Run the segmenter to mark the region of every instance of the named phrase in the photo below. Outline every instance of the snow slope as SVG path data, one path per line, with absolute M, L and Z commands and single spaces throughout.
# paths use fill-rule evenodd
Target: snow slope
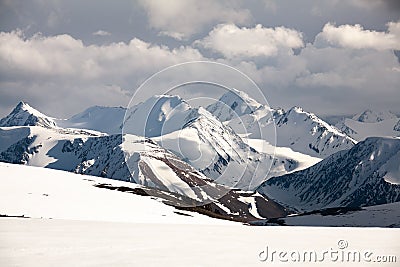
M 400 245 L 400 229 L 334 227 L 330 228 L 318 227 L 248 227 L 240 225 L 217 225 L 163 224 L 118 223 L 83 221 L 0 218 L 0 266 L 38 266 L 43 267 L 58 266 L 62 267 L 77 266 L 287 266 L 291 265 L 298 266 L 398 266 Z M 292 251 L 301 253 L 312 252 L 318 253 L 318 259 L 321 260 L 323 252 L 328 251 L 325 260 L 316 264 L 312 258 L 295 262 L 288 257 Z M 367 252 L 369 263 L 361 257 L 360 262 L 343 262 L 334 256 L 342 255 L 341 250 L 346 255 L 355 251 L 361 254 Z M 383 256 L 395 256 L 398 261 L 384 263 L 376 261 Z M 268 260 L 260 261 L 259 255 L 268 248 L 270 252 Z M 280 251 L 287 254 L 280 255 L 290 262 L 281 262 L 278 257 Z M 347 244 L 348 248 L 340 249 L 339 244 Z M 272 251 L 276 251 L 274 260 L 270 260 Z
M 375 111 L 368 109 L 364 111 L 353 116 L 352 119 L 353 120 L 360 122 L 369 123 L 374 123 L 386 120 L 394 119 L 398 119 L 396 115 L 389 111 Z
M 96 132 L 89 132 L 81 130 L 77 130 L 56 128 L 46 128 L 38 126 L 15 126 L 13 127 L 0 127 L 0 160 L 4 162 L 23 164 L 28 164 L 36 166 L 45 167 L 59 161 L 63 161 L 63 167 L 60 169 L 69 170 L 77 163 L 72 158 L 64 157 L 62 153 L 55 152 L 53 148 L 64 142 L 73 140 L 78 138 L 84 140 L 90 137 L 97 136 L 101 136 L 101 134 L 96 135 Z
M 387 137 L 400 136 L 400 131 L 396 131 L 396 123 L 400 125 L 400 119 L 396 118 L 391 118 L 374 122 L 361 122 L 357 120 L 351 119 L 346 118 L 338 123 L 336 126 L 356 140 L 360 141 L 364 140 L 369 137 Z
M 290 173 L 305 169 L 309 167 L 314 165 L 322 160 L 321 158 L 313 157 L 306 154 L 301 154 L 303 153 L 293 151 L 291 148 L 285 147 L 277 147 L 273 146 L 265 140 L 259 139 L 252 139 L 244 139 L 249 145 L 257 150 L 257 151 L 275 155 L 275 157 L 287 159 L 297 163 L 295 168 L 287 173 Z
M 94 185 L 104 183 L 115 186 L 126 186 L 132 188 L 144 188 L 139 185 L 105 178 L 75 174 L 63 171 L 10 164 L 0 163 L 0 214 L 11 216 L 22 216 L 36 218 L 45 218 L 79 220 L 146 223 L 159 223 L 232 224 L 230 221 L 213 219 L 207 216 L 188 211 L 179 211 L 188 216 L 180 215 L 174 207 L 163 204 L 160 199 L 148 196 L 144 196 L 96 187 Z
M 59 127 L 67 128 L 71 128 L 88 129 L 97 131 L 109 134 L 120 134 L 122 130 L 122 124 L 126 109 L 122 107 L 112 107 L 94 106 L 87 109 L 80 113 L 75 115 L 68 119 L 64 120 L 59 119 L 56 122 Z
M 399 167 L 400 157 L 400 139 L 394 138 L 383 138 L 373 137 L 359 143 L 351 149 L 347 151 L 341 151 L 331 156 L 309 168 L 298 172 L 279 177 L 272 178 L 264 183 L 258 190 L 258 191 L 267 195 L 289 207 L 299 210 L 308 211 L 332 207 L 355 207 L 376 205 L 400 201 Z

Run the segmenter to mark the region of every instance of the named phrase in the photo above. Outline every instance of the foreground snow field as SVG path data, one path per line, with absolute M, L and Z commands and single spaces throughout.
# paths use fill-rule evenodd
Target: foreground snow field
M 252 227 L 240 225 L 200 225 L 178 224 L 151 224 L 104 222 L 37 219 L 22 219 L 0 218 L 0 266 L 7 266 L 162 266 L 269 266 L 274 265 L 287 267 L 290 262 L 295 266 L 343 266 L 340 258 L 334 262 L 327 256 L 323 262 L 293 262 L 289 257 L 288 262 L 280 262 L 276 256 L 271 263 L 271 251 L 301 253 L 314 251 L 321 256 L 323 251 L 340 252 L 373 253 L 367 257 L 372 262 L 345 262 L 345 266 L 398 266 L 400 258 L 400 229 L 364 228 L 280 227 Z M 376 263 L 380 256 L 391 256 L 391 263 Z M 265 259 L 265 252 L 268 246 L 269 258 L 263 261 L 258 258 Z M 344 244 L 347 248 L 339 249 Z
M 271 255 L 272 251 L 291 253 L 295 251 L 295 256 L 315 252 L 320 261 L 324 252 L 369 253 L 367 259 L 361 258 L 360 262 L 345 262 L 350 266 L 396 266 L 400 260 L 400 228 L 340 228 L 277 226 L 247 226 L 229 221 L 215 219 L 199 214 L 187 211 L 180 211 L 164 204 L 157 198 L 132 194 L 95 187 L 94 184 L 103 183 L 119 186 L 141 187 L 131 183 L 43 168 L 0 163 L 0 214 L 10 216 L 23 216 L 31 218 L 0 218 L 0 266 L 250 266 L 266 266 L 276 264 L 282 266 L 292 262 L 297 266 L 310 266 L 309 257 L 299 256 L 300 263 L 287 256 L 280 258 Z M 329 256 L 322 261 L 316 263 L 311 259 L 312 265 L 325 266 L 337 266 L 341 259 Z M 393 262 L 384 264 L 373 262 L 384 258 Z M 368 220 L 368 216 L 363 213 L 360 219 Z M 289 219 L 285 222 L 290 225 L 295 219 Z M 347 244 L 346 248 L 340 249 L 342 243 Z M 307 216 L 298 219 L 313 219 Z
M 234 224 L 230 221 L 213 219 L 207 216 L 187 211 L 180 211 L 163 203 L 154 197 L 137 195 L 95 187 L 95 184 L 105 183 L 115 186 L 127 186 L 131 188 L 140 187 L 136 184 L 98 177 L 76 174 L 68 172 L 37 167 L 0 163 L 0 214 L 10 216 L 22 216 L 34 218 L 45 218 L 81 220 L 109 221 L 143 223 L 163 223 L 208 224 Z

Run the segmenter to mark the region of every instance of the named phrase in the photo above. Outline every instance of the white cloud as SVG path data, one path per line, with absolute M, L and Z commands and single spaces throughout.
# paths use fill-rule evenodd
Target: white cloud
M 136 38 L 132 39 L 129 43 L 122 42 L 105 45 L 86 45 L 80 40 L 66 34 L 47 37 L 37 34 L 29 38 L 25 38 L 21 31 L 0 32 L 0 69 L 2 73 L 13 72 L 19 71 L 26 74 L 45 77 L 65 76 L 91 80 L 91 79 L 111 76 L 117 74 L 120 76 L 131 74 L 135 71 L 144 72 L 184 61 L 203 59 L 198 50 L 188 47 L 182 47 L 174 49 L 170 49 L 165 46 L 153 45 Z
M 99 30 L 97 31 L 92 33 L 93 35 L 98 36 L 110 36 L 111 34 L 112 33 L 103 30 Z
M 300 32 L 285 28 L 267 28 L 260 26 L 252 28 L 243 28 L 230 24 L 218 25 L 206 37 L 195 43 L 224 55 L 211 59 L 236 67 L 255 80 L 264 91 L 271 105 L 287 107 L 297 105 L 318 113 L 348 113 L 357 112 L 368 106 L 378 109 L 386 108 L 399 111 L 398 106 L 400 77 L 399 73 L 400 65 L 398 59 L 390 49 L 362 49 L 330 43 L 321 37 L 323 31 L 315 41 L 304 46 Z M 111 43 L 106 45 L 87 45 L 80 40 L 68 35 L 44 36 L 40 34 L 27 38 L 21 31 L 0 32 L 0 93 L 1 99 L 0 112 L 4 114 L 21 99 L 27 100 L 51 115 L 64 117 L 75 113 L 91 105 L 124 105 L 128 102 L 133 89 L 151 75 L 165 67 L 182 62 L 196 60 L 208 60 L 199 50 L 189 46 L 184 46 L 174 49 L 165 46 L 152 44 L 135 38 L 128 42 Z M 388 24 L 388 34 L 395 34 L 398 23 Z M 294 54 L 291 50 L 297 47 L 301 49 Z
M 302 34 L 295 30 L 283 27 L 267 28 L 259 24 L 252 28 L 240 28 L 233 24 L 220 24 L 213 29 L 204 39 L 196 41 L 195 43 L 203 47 L 219 53 L 223 55 L 227 58 L 240 57 L 240 58 L 259 57 L 267 57 L 277 55 L 279 50 L 286 50 L 294 48 L 299 48 L 303 46 Z
M 317 41 L 319 38 L 327 42 L 331 45 L 336 45 L 338 46 L 356 49 L 361 49 L 366 48 L 379 50 L 394 49 L 400 49 L 400 22 L 391 22 L 387 24 L 388 29 L 387 32 L 382 32 L 370 30 L 365 30 L 360 24 L 352 25 L 346 25 L 336 26 L 328 22 L 324 27 L 323 31 L 316 37 Z
M 86 45 L 80 40 L 66 34 L 48 37 L 37 34 L 29 38 L 24 37 L 22 31 L 0 32 L 0 72 L 2 77 L 0 83 L 0 94 L 5 102 L 6 96 L 16 102 L 22 97 L 26 99 L 36 99 L 35 106 L 51 106 L 47 101 L 54 101 L 59 104 L 59 100 L 70 102 L 49 112 L 55 115 L 64 113 L 71 114 L 71 110 L 76 111 L 95 104 L 124 105 L 129 99 L 126 94 L 131 93 L 143 79 L 165 67 L 182 62 L 203 59 L 202 55 L 195 49 L 188 47 L 181 47 L 173 49 L 163 46 L 153 45 L 136 38 L 127 43 L 122 42 L 105 45 Z
M 251 17 L 250 13 L 248 10 L 240 8 L 240 1 L 232 1 L 224 0 L 220 1 L 208 0 L 204 0 L 200 1 L 196 0 L 176 0 L 172 1 L 154 0 L 138 0 L 139 4 L 144 8 L 147 14 L 150 25 L 154 28 L 160 30 L 161 34 L 170 36 L 179 40 L 187 38 L 201 30 L 203 27 L 213 23 L 228 22 L 243 24 L 249 22 Z

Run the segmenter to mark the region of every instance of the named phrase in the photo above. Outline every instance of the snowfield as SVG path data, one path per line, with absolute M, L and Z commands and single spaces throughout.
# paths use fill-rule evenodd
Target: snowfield
M 126 186 L 132 188 L 141 188 L 136 184 L 92 176 L 75 174 L 68 172 L 37 167 L 0 163 L 0 215 L 21 216 L 35 218 L 104 221 L 143 223 L 172 223 L 177 224 L 181 223 L 190 224 L 235 224 L 230 221 L 214 219 L 204 215 L 186 211 L 180 211 L 163 203 L 154 197 L 143 196 L 95 187 L 94 184 L 109 184 L 115 186 Z
M 287 266 L 291 263 L 296 266 L 398 266 L 400 258 L 400 229 L 362 228 L 283 227 L 254 227 L 238 225 L 224 225 L 158 224 L 126 223 L 85 221 L 26 219 L 0 218 L 0 266 L 7 266 L 108 266 L 249 266 Z M 318 253 L 320 261 L 323 251 L 342 253 L 341 252 L 371 253 L 368 262 L 348 262 L 326 257 L 323 262 L 303 261 L 303 255 L 298 263 L 289 258 L 289 253 Z M 373 263 L 382 256 L 391 257 L 392 263 Z M 287 252 L 286 257 L 287 262 L 281 262 L 277 256 L 279 252 Z M 268 246 L 269 256 L 264 262 L 265 252 Z M 349 246 L 342 250 L 338 248 L 343 243 Z M 270 254 L 277 250 L 272 260 Z
M 321 256 L 324 251 L 342 251 L 339 247 L 342 241 L 349 245 L 344 251 L 364 253 L 372 253 L 368 259 L 372 261 L 384 256 L 388 259 L 400 261 L 400 228 L 340 228 L 274 226 L 256 227 L 213 218 L 187 211 L 179 211 L 162 203 L 154 197 L 142 196 L 92 186 L 99 183 L 105 183 L 117 186 L 141 187 L 131 183 L 43 168 L 0 163 L 0 214 L 11 216 L 25 216 L 25 218 L 0 218 L 0 266 L 207 266 L 264 266 L 288 264 L 276 256 L 271 258 L 272 251 L 283 252 L 295 252 L 306 256 L 310 251 Z M 375 212 L 386 211 L 386 215 L 399 215 L 398 203 L 371 209 Z M 337 266 L 339 262 L 333 262 L 331 258 L 325 258 L 323 262 L 311 263 L 320 266 Z M 362 216 L 353 215 L 352 223 L 369 219 L 370 215 L 364 213 Z M 310 266 L 309 258 L 300 258 L 300 262 L 296 262 L 296 266 Z M 363 257 L 361 262 L 351 262 L 350 266 L 366 266 Z M 288 224 L 301 217 L 286 219 Z M 393 262 L 378 266 L 397 266 Z M 368 266 L 376 266 L 371 262 L 367 262 Z M 294 263 L 292 259 L 285 258 L 290 263 Z M 267 247 L 270 254 L 266 258 Z

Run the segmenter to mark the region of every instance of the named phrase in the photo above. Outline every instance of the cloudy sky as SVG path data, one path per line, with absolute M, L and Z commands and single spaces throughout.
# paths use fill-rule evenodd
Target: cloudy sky
M 203 0 L 139 0 L 135 1 L 75 0 L 0 0 L 0 116 L 4 116 L 21 100 L 27 101 L 33 106 L 50 115 L 65 118 L 93 105 L 126 106 L 138 86 L 152 74 L 174 64 L 196 60 L 208 60 L 224 63 L 237 68 L 255 81 L 263 91 L 271 106 L 287 108 L 296 105 L 321 115 L 334 114 L 352 114 L 368 108 L 380 110 L 388 109 L 400 114 L 400 0 L 306 0 L 302 1 L 276 0 L 225 1 Z

